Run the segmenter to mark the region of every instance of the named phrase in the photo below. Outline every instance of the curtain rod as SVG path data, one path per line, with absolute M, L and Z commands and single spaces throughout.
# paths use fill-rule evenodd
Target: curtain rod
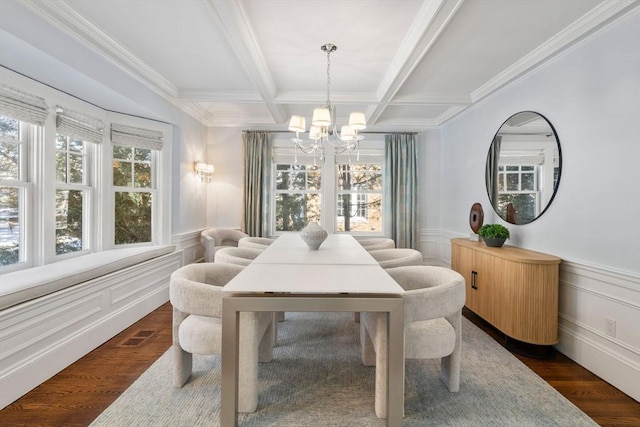
M 421 133 L 419 132 L 382 132 L 377 131 L 373 132 L 359 132 L 359 134 L 367 135 L 367 134 L 371 135 L 382 134 L 380 135 L 397 134 L 406 134 L 417 135 Z M 296 133 L 291 131 L 285 130 L 277 131 L 271 130 L 244 130 L 241 132 L 260 132 L 272 134 L 279 133 Z

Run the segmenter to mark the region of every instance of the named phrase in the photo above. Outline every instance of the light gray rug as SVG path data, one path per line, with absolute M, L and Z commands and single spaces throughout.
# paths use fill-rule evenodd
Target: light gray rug
M 259 374 L 260 385 L 258 410 L 251 414 L 239 414 L 238 425 L 243 426 L 381 426 L 386 424 L 374 415 L 374 384 L 375 368 L 363 366 L 360 361 L 359 328 L 351 313 L 287 313 L 286 321 L 279 323 L 278 342 L 272 363 L 260 365 Z M 596 426 L 593 421 L 501 346 L 470 322 L 463 318 L 463 359 L 460 392 L 451 394 L 439 379 L 439 360 L 415 361 L 407 359 L 404 426 Z M 170 349 L 92 423 L 92 427 L 105 426 L 218 426 L 220 410 L 220 356 L 195 356 L 193 376 L 182 389 L 172 387 L 172 353 Z

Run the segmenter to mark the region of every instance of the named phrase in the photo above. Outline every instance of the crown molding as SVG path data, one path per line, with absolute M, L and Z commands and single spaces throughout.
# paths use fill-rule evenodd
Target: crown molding
M 513 64 L 471 93 L 471 98 L 474 103 L 494 92 L 501 87 L 529 71 L 544 61 L 588 35 L 592 31 L 605 23 L 610 19 L 618 14 L 639 4 L 639 0 L 609 0 L 602 3 L 587 13 L 570 25 L 535 49 L 529 54 Z
M 117 41 L 106 34 L 98 27 L 82 16 L 67 3 L 63 0 L 58 0 L 54 2 L 48 2 L 36 0 L 18 0 L 27 8 L 79 42 L 131 75 L 151 89 L 165 98 L 173 102 L 177 93 L 177 88 L 160 74 L 141 60 Z
M 206 126 L 214 126 L 216 121 L 216 116 L 209 111 L 200 104 L 193 102 L 177 102 L 174 104 L 186 113 Z

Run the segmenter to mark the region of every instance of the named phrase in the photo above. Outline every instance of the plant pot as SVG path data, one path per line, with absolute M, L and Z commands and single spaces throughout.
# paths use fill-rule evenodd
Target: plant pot
M 482 238 L 486 245 L 490 247 L 502 247 L 506 241 L 508 239 L 506 238 L 494 238 L 484 237 Z

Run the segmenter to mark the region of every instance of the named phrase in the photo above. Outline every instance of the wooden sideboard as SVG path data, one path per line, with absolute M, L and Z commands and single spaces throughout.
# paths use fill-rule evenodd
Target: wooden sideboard
M 466 283 L 466 307 L 494 326 L 508 337 L 530 344 L 549 346 L 558 343 L 558 316 L 559 272 L 560 258 L 546 254 L 506 245 L 500 248 L 487 247 L 484 243 L 460 238 L 451 240 L 451 251 L 452 269 L 463 275 Z

